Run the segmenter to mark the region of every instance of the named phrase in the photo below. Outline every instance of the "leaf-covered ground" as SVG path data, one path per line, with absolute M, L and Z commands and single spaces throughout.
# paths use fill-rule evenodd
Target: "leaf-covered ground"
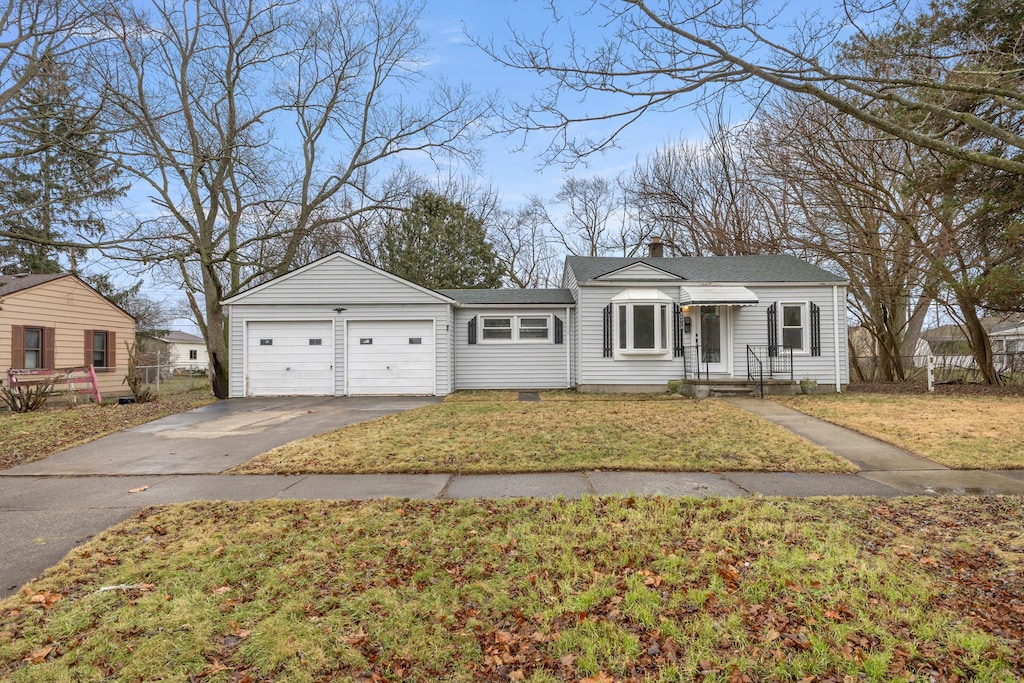
M 935 499 L 728 499 L 590 498 L 579 501 L 448 501 L 205 503 L 148 510 L 99 536 L 0 607 L 0 676 L 16 681 L 100 680 L 261 681 L 761 681 L 1018 680 L 1024 676 L 1024 500 L 1018 497 L 952 498 Z
M 260 456 L 233 471 L 248 473 L 369 473 L 436 472 L 480 473 L 596 470 L 854 472 L 855 466 L 798 436 L 724 402 L 691 400 L 663 395 L 578 395 L 573 392 L 542 392 L 540 402 L 518 402 L 516 392 L 460 392 L 440 403 L 286 444 Z
M 86 404 L 74 406 L 55 405 L 32 413 L 14 413 L 0 412 L 0 469 L 6 469 L 44 458 L 52 454 L 87 442 L 114 432 L 210 403 L 215 400 L 206 382 L 187 381 L 174 383 L 162 390 L 157 401 L 143 404 Z
M 776 400 L 803 412 L 880 439 L 955 469 L 1023 469 L 1024 462 L 1024 396 L 1004 395 L 891 395 L 876 393 L 849 392 L 844 394 L 780 397 Z

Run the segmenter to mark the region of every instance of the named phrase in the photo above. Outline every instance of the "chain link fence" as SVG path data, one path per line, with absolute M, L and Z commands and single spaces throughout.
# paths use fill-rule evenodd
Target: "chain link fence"
M 864 382 L 884 382 L 903 381 L 919 383 L 927 382 L 929 358 L 932 364 L 933 381 L 938 384 L 949 383 L 980 382 L 985 381 L 973 356 L 968 354 L 949 355 L 924 355 L 902 356 L 900 360 L 903 376 L 887 376 L 876 356 L 858 356 L 851 359 L 850 375 L 851 381 Z M 994 366 L 1006 385 L 1024 386 L 1024 351 L 1014 353 L 993 353 Z

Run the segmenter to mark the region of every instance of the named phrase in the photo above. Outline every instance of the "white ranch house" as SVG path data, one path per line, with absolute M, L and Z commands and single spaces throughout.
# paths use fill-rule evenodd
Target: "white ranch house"
M 796 380 L 815 379 L 819 390 L 840 391 L 847 383 L 846 280 L 792 256 L 604 258 L 567 257 L 561 289 L 430 290 L 338 252 L 224 301 L 230 320 L 231 396 L 318 395 L 445 395 L 459 389 L 530 389 L 575 388 L 581 391 L 665 391 L 667 381 L 684 379 L 686 392 L 697 395 L 751 386 L 751 376 L 763 391 L 793 391 Z

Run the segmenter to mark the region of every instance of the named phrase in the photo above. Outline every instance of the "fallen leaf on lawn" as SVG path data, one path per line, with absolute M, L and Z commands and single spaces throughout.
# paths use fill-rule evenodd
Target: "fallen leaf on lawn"
M 807 556 L 808 559 L 812 561 L 817 561 L 821 559 L 821 555 L 817 553 L 809 553 Z
M 46 657 L 54 650 L 53 646 L 48 646 L 34 651 L 27 655 L 23 660 L 32 664 L 40 664 L 45 662 Z
M 596 675 L 582 679 L 580 683 L 614 683 L 614 679 L 603 671 L 599 671 Z
M 231 667 L 223 665 L 220 661 L 215 659 L 210 665 L 199 674 L 202 677 L 211 676 L 222 671 L 231 670 Z
M 222 595 L 231 590 L 230 586 L 225 585 L 217 588 L 213 589 L 213 593 L 218 595 Z
M 63 596 L 58 593 L 45 591 L 32 595 L 29 599 L 30 603 L 38 604 L 45 609 L 49 609 L 57 602 L 61 600 Z
M 144 485 L 131 489 L 128 490 L 128 493 L 137 493 L 142 492 L 150 488 L 150 486 L 148 485 Z

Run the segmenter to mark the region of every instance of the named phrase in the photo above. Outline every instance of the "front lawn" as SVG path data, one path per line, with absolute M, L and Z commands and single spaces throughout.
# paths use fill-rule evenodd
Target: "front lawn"
M 934 499 L 739 499 L 591 498 L 580 500 L 196 503 L 148 510 L 102 534 L 0 606 L 0 678 L 16 681 L 372 681 L 758 681 L 1018 680 L 1024 676 L 1024 499 L 1017 497 Z
M 476 473 L 598 470 L 852 472 L 855 466 L 797 436 L 742 410 L 719 401 L 697 401 L 667 396 L 594 396 L 560 392 L 542 392 L 540 402 L 517 402 L 515 392 L 478 392 L 454 395 L 451 400 L 287 444 L 262 455 L 232 471 L 239 473 L 412 473 L 435 472 Z
M 52 454 L 93 440 L 102 436 L 163 417 L 199 407 L 214 401 L 208 382 L 188 379 L 175 379 L 163 384 L 158 400 L 149 403 L 122 405 L 111 403 L 97 405 L 89 403 L 75 406 L 55 405 L 30 413 L 14 413 L 0 412 L 0 470 L 42 459 Z
M 824 395 L 777 397 L 779 401 L 797 410 L 880 439 L 955 469 L 1019 469 L 1024 467 L 1024 397 L 1014 396 L 889 395 L 884 394 L 846 393 Z

